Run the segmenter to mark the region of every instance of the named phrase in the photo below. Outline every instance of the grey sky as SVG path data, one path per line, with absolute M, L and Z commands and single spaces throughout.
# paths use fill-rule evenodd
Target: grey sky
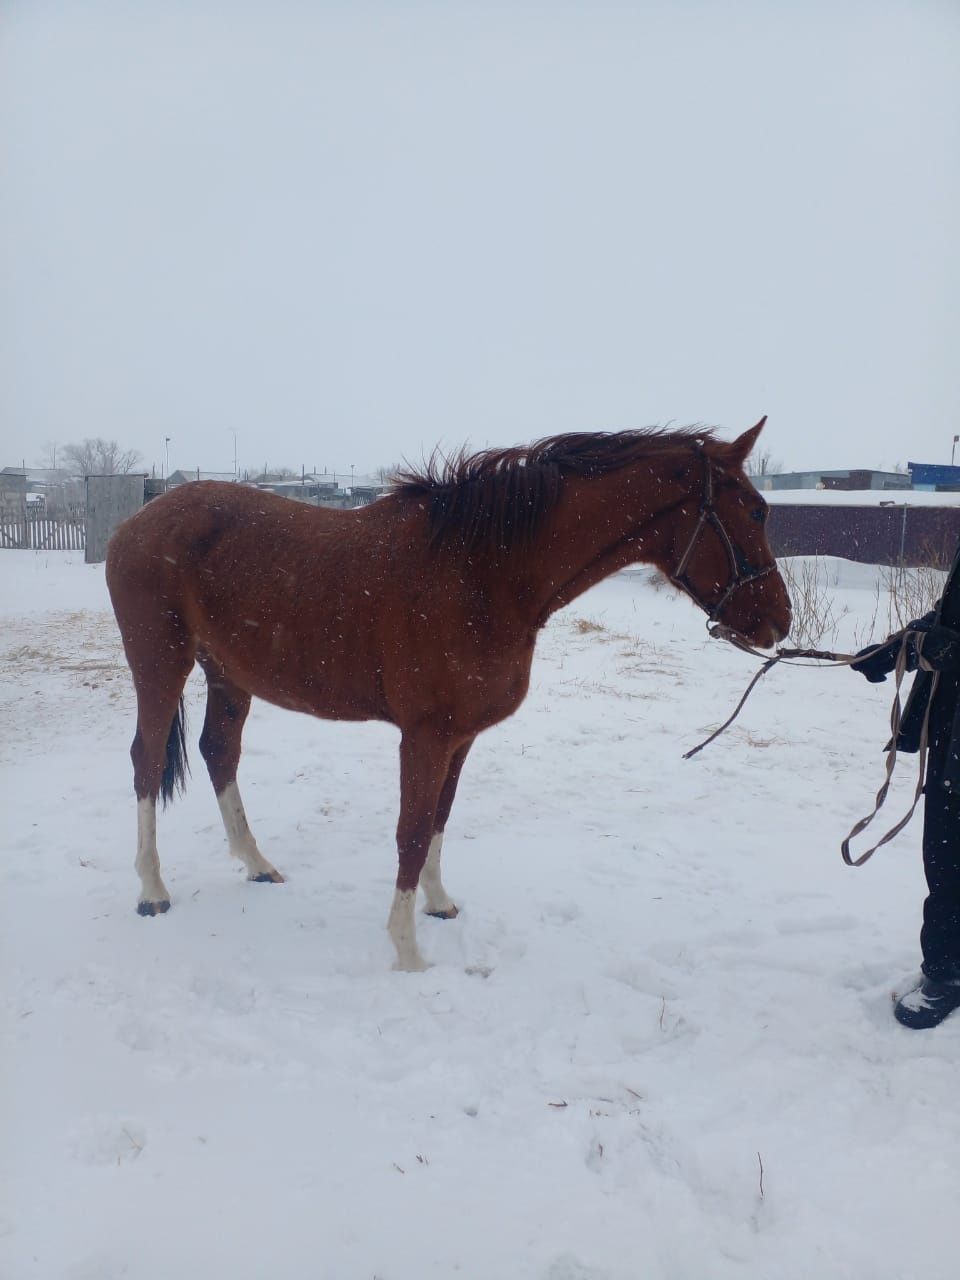
M 960 250 L 960 6 L 955 0 L 497 4 L 338 4 L 4 0 L 0 27 L 0 464 L 38 460 L 45 442 L 113 435 L 159 467 L 168 435 L 171 467 L 232 468 L 235 430 L 241 467 L 281 464 L 365 470 L 444 444 L 508 444 L 559 431 L 708 421 L 731 435 L 769 413 L 766 445 L 790 467 L 894 464 L 909 457 L 947 462 L 960 422 Z

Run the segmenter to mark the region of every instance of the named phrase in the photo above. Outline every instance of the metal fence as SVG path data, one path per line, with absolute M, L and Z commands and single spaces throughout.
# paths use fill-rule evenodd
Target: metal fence
M 788 504 L 771 504 L 767 528 L 771 548 L 775 556 L 813 555 L 841 557 L 861 563 L 911 567 L 926 566 L 949 568 L 960 542 L 960 507 L 942 507 L 907 505 L 859 506 Z
M 949 567 L 960 543 L 960 507 L 895 505 L 885 506 L 854 506 L 803 504 L 771 504 L 767 530 L 771 548 L 776 556 L 814 555 L 839 557 L 869 564 L 913 567 L 920 566 Z M 87 518 L 82 506 L 54 516 L 34 508 L 0 511 L 0 548 L 47 550 L 85 550 Z M 93 559 L 103 559 L 107 538 L 118 521 L 142 506 L 142 479 L 137 476 L 129 493 L 124 492 L 118 508 L 112 484 L 109 501 L 99 503 L 100 491 L 95 491 L 92 504 L 99 535 L 89 550 Z M 106 507 L 101 520 L 96 519 L 101 505 Z

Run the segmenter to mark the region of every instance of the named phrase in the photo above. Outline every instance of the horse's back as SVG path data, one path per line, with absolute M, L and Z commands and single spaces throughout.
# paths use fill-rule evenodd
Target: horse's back
M 193 559 L 199 560 L 218 542 L 226 538 L 261 542 L 266 534 L 275 541 L 321 534 L 348 523 L 351 513 L 315 507 L 241 485 L 214 481 L 199 481 L 184 484 L 149 502 L 137 513 L 119 526 L 110 541 L 107 560 L 121 558 L 125 562 L 138 558 L 154 558 L 175 546 L 189 548 Z
M 239 485 L 196 481 L 152 501 L 117 530 L 108 549 L 107 581 L 127 652 L 151 652 L 155 644 L 176 643 L 212 657 L 239 686 L 259 697 L 326 716 L 366 718 L 384 712 L 378 684 L 383 666 L 382 636 L 395 612 L 380 588 L 389 580 L 401 591 L 403 579 L 386 573 L 393 526 L 389 502 L 361 510 L 328 511 Z
M 323 547 L 348 550 L 351 540 L 351 512 L 325 510 L 236 484 L 201 481 L 185 484 L 155 499 L 117 528 L 107 549 L 107 579 L 112 593 L 138 581 L 147 582 L 155 589 L 163 584 L 183 583 L 198 574 L 206 576 L 239 573 L 246 578 L 255 573 L 271 576 L 278 566 L 307 562 Z

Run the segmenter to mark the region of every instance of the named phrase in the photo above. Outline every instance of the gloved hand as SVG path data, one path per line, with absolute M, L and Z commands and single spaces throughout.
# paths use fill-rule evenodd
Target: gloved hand
M 922 635 L 919 640 L 919 651 L 925 665 L 936 671 L 960 671 L 960 633 L 940 625 L 936 625 Z
M 902 633 L 897 633 L 881 645 L 867 646 L 856 655 L 859 660 L 850 664 L 852 670 L 860 672 L 870 683 L 879 683 L 885 681 L 887 675 L 895 669 L 902 641 Z

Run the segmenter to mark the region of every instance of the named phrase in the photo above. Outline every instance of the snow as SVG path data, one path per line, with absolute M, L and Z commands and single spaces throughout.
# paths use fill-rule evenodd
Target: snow
M 922 490 L 856 490 L 852 491 L 805 489 L 772 489 L 762 491 L 764 499 L 771 504 L 791 504 L 846 506 L 905 505 L 941 507 L 952 507 L 960 504 L 960 492 L 942 492 Z
M 0 554 L 3 868 L 0 962 L 4 979 L 3 1190 L 0 1273 L 10 1280 L 169 1280 L 170 1275 L 378 1280 L 912 1280 L 955 1276 L 960 1119 L 955 1099 L 960 1017 L 929 1033 L 904 1031 L 891 1018 L 891 997 L 915 976 L 923 889 L 918 822 L 858 872 L 841 865 L 838 840 L 869 807 L 881 773 L 889 691 L 839 669 L 777 669 L 763 680 L 732 731 L 689 763 L 680 756 L 728 714 L 756 666 L 750 658 L 708 638 L 694 606 L 633 573 L 610 579 L 556 618 L 541 638 L 530 695 L 514 719 L 482 736 L 467 764 L 444 849 L 444 881 L 462 911 L 456 922 L 419 918 L 420 945 L 434 966 L 422 974 L 395 974 L 385 922 L 393 890 L 397 734 L 387 726 L 322 723 L 255 703 L 239 779 L 254 833 L 289 881 L 283 886 L 248 884 L 231 861 L 196 746 L 188 795 L 160 816 L 160 852 L 173 910 L 154 920 L 136 916 L 135 811 L 128 754 L 134 705 L 100 570 L 66 554 Z M 835 576 L 851 634 L 875 608 L 873 570 L 851 565 Z M 899 817 L 913 788 L 908 759 L 887 813 Z M 191 745 L 202 722 L 201 684 L 188 686 Z

